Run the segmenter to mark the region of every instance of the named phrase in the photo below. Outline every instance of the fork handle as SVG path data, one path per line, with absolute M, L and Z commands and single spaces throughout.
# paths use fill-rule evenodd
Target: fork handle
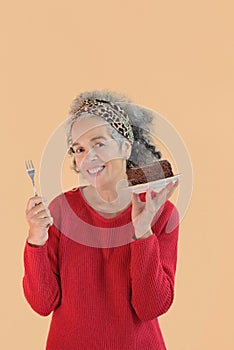
M 35 184 L 34 186 L 33 184 L 34 196 L 38 196 L 36 188 Z

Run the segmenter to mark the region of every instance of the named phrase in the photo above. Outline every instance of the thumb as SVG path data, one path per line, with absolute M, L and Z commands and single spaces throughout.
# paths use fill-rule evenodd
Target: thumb
M 132 204 L 135 205 L 140 202 L 141 202 L 138 194 L 134 192 L 132 194 Z
M 155 213 L 154 203 L 155 193 L 152 189 L 148 189 L 146 192 L 146 206 L 145 204 L 146 211 L 152 215 L 156 214 Z

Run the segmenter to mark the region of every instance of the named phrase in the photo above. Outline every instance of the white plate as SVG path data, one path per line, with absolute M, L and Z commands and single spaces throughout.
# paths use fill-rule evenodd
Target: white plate
M 149 188 L 154 189 L 158 189 L 156 190 L 163 188 L 172 181 L 175 182 L 181 175 L 182 177 L 182 173 L 178 174 L 177 174 L 171 177 L 169 177 L 162 179 L 141 184 L 130 186 L 127 187 L 128 190 L 135 193 L 140 193 L 144 192 Z

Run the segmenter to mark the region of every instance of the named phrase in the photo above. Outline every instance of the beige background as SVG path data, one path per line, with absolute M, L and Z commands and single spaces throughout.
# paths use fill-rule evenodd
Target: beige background
M 24 167 L 24 160 L 32 158 L 38 169 L 44 147 L 56 127 L 65 120 L 71 100 L 81 91 L 96 88 L 107 88 L 125 92 L 137 102 L 156 110 L 175 126 L 188 148 L 194 169 L 194 186 L 192 202 L 181 224 L 175 303 L 167 314 L 161 317 L 160 321 L 167 345 L 169 350 L 217 350 L 234 348 L 233 327 L 233 297 L 234 293 L 233 272 L 233 204 L 232 200 L 233 184 L 233 123 L 233 62 L 234 57 L 233 26 L 233 2 L 228 0 L 166 1 L 135 0 L 63 1 L 59 0 L 39 1 L 6 1 L 1 10 L 0 30 L 1 38 L 1 196 L 0 212 L 1 216 L 1 306 L 1 324 L 0 349 L 44 350 L 50 317 L 43 318 L 33 312 L 23 298 L 21 283 L 23 273 L 22 254 L 27 231 L 27 224 L 24 217 L 25 203 L 32 194 L 32 189 Z

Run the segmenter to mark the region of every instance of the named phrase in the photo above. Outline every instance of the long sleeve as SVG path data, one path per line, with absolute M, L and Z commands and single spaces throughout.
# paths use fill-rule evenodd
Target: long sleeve
M 47 316 L 60 304 L 61 298 L 61 291 L 59 274 L 58 269 L 58 254 L 59 232 L 54 225 L 49 230 L 49 238 L 44 246 L 37 248 L 32 247 L 26 242 L 24 253 L 24 266 L 25 270 L 23 280 L 23 288 L 25 296 L 32 309 L 43 316 Z
M 169 200 L 160 217 L 152 228 L 154 234 L 148 238 L 136 241 L 131 244 L 131 278 L 132 298 L 131 303 L 137 315 L 142 321 L 151 320 L 165 313 L 172 304 L 174 296 L 174 282 L 176 269 L 177 253 L 177 248 L 179 224 L 179 218 L 178 211 Z
M 131 206 L 117 217 L 107 219 L 95 212 L 87 203 L 78 189 L 67 192 L 58 196 L 49 206 L 55 224 L 49 228 L 49 239 L 43 247 L 37 248 L 30 247 L 26 242 L 24 253 L 25 272 L 23 282 L 25 296 L 32 308 L 38 313 L 45 316 L 53 312 L 46 346 L 48 350 L 65 350 L 116 349 L 133 350 L 146 349 L 150 350 L 161 349 L 166 349 L 166 347 L 157 317 L 168 309 L 173 299 L 173 292 L 176 257 L 178 227 L 174 227 L 176 212 L 172 215 L 172 204 L 168 203 L 152 225 L 154 235 L 148 238 L 115 246 L 102 247 L 83 244 L 83 236 L 93 236 L 93 231 L 102 232 L 102 228 L 111 229 L 116 235 L 123 230 L 127 235 L 133 228 L 131 221 Z M 131 231 L 129 237 L 133 237 Z

